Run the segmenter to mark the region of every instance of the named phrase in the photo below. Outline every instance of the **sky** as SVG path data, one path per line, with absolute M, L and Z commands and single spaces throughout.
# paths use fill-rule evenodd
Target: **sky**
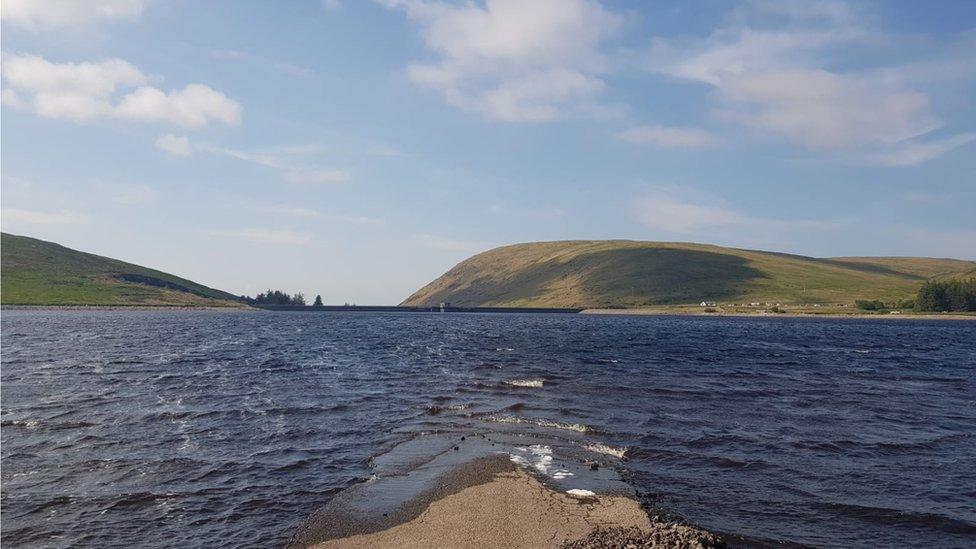
M 571 239 L 624 239 L 698 242 L 817 256 L 895 255 L 976 258 L 976 1 L 722 1 L 600 2 L 596 0 L 374 1 L 4 0 L 2 8 L 2 113 L 0 120 L 2 229 L 163 270 L 237 294 L 252 295 L 269 288 L 322 296 L 325 303 L 394 304 L 473 253 L 510 243 Z

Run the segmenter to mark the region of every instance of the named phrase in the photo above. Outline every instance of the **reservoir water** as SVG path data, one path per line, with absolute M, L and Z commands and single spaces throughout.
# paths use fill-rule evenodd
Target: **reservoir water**
M 526 442 L 521 459 L 529 466 L 548 451 L 570 460 L 597 460 L 630 485 L 654 508 L 755 545 L 782 542 L 822 547 L 889 546 L 963 547 L 976 545 L 976 322 L 961 321 L 872 320 L 491 314 L 307 313 L 187 311 L 4 311 L 2 317 L 2 538 L 3 547 L 281 547 L 307 517 L 347 486 L 367 480 L 390 461 L 390 451 L 432 436 L 481 435 Z

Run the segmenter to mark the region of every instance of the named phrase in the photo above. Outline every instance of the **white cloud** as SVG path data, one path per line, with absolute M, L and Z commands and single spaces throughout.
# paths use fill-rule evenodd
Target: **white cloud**
M 23 110 L 27 108 L 27 105 L 15 90 L 7 88 L 0 91 L 0 104 L 19 110 Z
M 304 245 L 310 244 L 314 241 L 310 233 L 285 230 L 276 230 L 257 228 L 248 228 L 237 230 L 219 230 L 203 231 L 207 235 L 240 239 L 256 244 L 271 244 Z
M 171 155 L 181 157 L 187 157 L 191 155 L 193 151 L 190 144 L 188 137 L 184 136 L 179 136 L 171 134 L 163 134 L 156 140 L 154 144 L 156 148 Z
M 673 127 L 657 125 L 650 125 L 631 128 L 620 133 L 617 137 L 632 144 L 663 148 L 704 148 L 716 146 L 720 141 L 710 133 L 700 129 L 688 127 Z
M 3 55 L 2 75 L 6 84 L 29 98 L 24 100 L 24 104 L 30 104 L 37 114 L 44 117 L 69 119 L 78 122 L 111 115 L 113 107 L 109 100 L 118 88 L 145 84 L 149 80 L 137 67 L 123 60 L 113 59 L 96 62 L 68 63 L 56 64 L 35 55 Z
M 28 210 L 16 208 L 2 208 L 2 220 L 5 225 L 11 223 L 17 225 L 21 224 L 36 225 L 67 225 L 82 224 L 90 221 L 88 217 L 78 213 L 66 210 L 58 212 L 48 212 Z
M 239 103 L 203 84 L 191 84 L 168 93 L 148 85 L 149 78 L 131 63 L 118 59 L 77 63 L 54 63 L 34 54 L 3 55 L 2 75 L 8 90 L 4 92 L 5 104 L 32 110 L 41 117 L 85 122 L 101 118 L 112 118 L 137 121 L 170 123 L 189 128 L 201 128 L 213 120 L 234 126 L 240 123 L 242 108 Z M 135 90 L 119 95 L 120 90 L 137 86 Z
M 706 203 L 698 203 L 686 202 L 663 193 L 652 193 L 635 202 L 635 209 L 639 219 L 643 224 L 649 227 L 676 233 L 691 233 L 706 227 L 737 225 L 748 223 L 748 218 L 730 209 Z
M 45 30 L 93 24 L 98 22 L 125 19 L 135 19 L 140 16 L 148 2 L 144 0 L 4 0 L 0 16 L 3 21 L 31 30 Z
M 236 125 L 240 124 L 242 108 L 239 103 L 228 98 L 223 94 L 207 86 L 200 84 L 189 84 L 181 90 L 176 90 L 166 93 L 156 88 L 143 86 L 123 97 L 115 109 L 115 116 L 147 122 L 163 122 L 174 123 L 187 128 L 200 128 L 207 125 L 210 120 L 219 121 L 229 125 Z
M 832 55 L 860 46 L 881 44 L 888 38 L 861 25 L 858 13 L 845 2 L 753 2 L 735 11 L 729 25 L 700 40 L 654 40 L 648 61 L 649 70 L 674 79 L 704 84 L 713 89 L 719 117 L 771 134 L 783 136 L 808 148 L 859 151 L 888 148 L 942 127 L 924 83 L 916 77 L 949 67 L 972 67 L 972 63 L 913 64 L 895 68 L 838 70 L 829 68 Z
M 415 83 L 441 92 L 451 105 L 498 120 L 509 122 L 545 122 L 570 114 L 594 110 L 596 99 L 604 89 L 604 83 L 597 75 L 607 63 L 600 51 L 601 42 L 620 27 L 622 18 L 605 10 L 596 2 L 589 0 L 542 0 L 531 2 L 516 0 L 486 0 L 484 5 L 472 3 L 456 4 L 422 0 L 383 0 L 389 7 L 401 9 L 422 26 L 423 38 L 427 48 L 439 55 L 436 62 L 411 64 L 407 73 Z
M 965 133 L 949 137 L 922 142 L 915 141 L 901 144 L 889 151 L 866 155 L 864 159 L 867 163 L 893 167 L 914 166 L 924 163 L 941 156 L 950 151 L 972 142 L 976 139 L 976 133 Z
M 663 186 L 650 186 L 645 193 L 632 204 L 633 212 L 641 223 L 650 228 L 678 234 L 692 234 L 707 229 L 750 228 L 764 231 L 796 229 L 815 229 L 834 228 L 840 224 L 836 221 L 804 220 L 785 220 L 747 215 L 728 205 L 720 197 L 686 188 Z
M 891 89 L 855 74 L 841 75 L 818 69 L 789 69 L 734 77 L 723 80 L 720 89 L 721 97 L 732 104 L 723 111 L 728 118 L 761 129 L 785 136 L 807 146 L 818 148 L 844 148 L 894 144 L 921 135 L 939 127 L 941 123 L 932 111 L 929 96 L 918 91 Z
M 292 170 L 285 174 L 285 180 L 294 183 L 310 183 L 314 184 L 337 183 L 348 181 L 348 175 L 344 172 L 340 170 Z

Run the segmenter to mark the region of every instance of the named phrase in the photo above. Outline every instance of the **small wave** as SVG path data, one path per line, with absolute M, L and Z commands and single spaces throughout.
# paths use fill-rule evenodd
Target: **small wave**
M 618 359 L 596 358 L 584 358 L 580 361 L 586 364 L 617 364 L 620 362 Z
M 852 517 L 869 522 L 873 522 L 887 526 L 914 526 L 932 528 L 948 533 L 970 535 L 976 534 L 976 524 L 960 519 L 940 514 L 853 504 L 825 502 L 816 504 L 814 506 L 834 512 L 842 516 Z
M 425 407 L 425 413 L 428 415 L 438 415 L 446 411 L 458 411 L 467 409 L 472 405 L 468 403 L 459 404 L 444 406 L 433 404 Z
M 34 420 L 20 421 L 22 420 L 5 420 L 0 422 L 0 426 L 7 427 L 20 427 L 28 429 L 34 429 L 38 427 L 41 422 Z
M 566 491 L 566 493 L 572 496 L 580 498 L 590 498 L 595 497 L 596 494 L 592 491 L 583 489 L 571 489 Z
M 540 388 L 544 386 L 544 380 L 540 379 L 515 379 L 511 380 L 508 380 L 504 382 L 507 385 L 519 387 L 525 387 Z
M 484 420 L 496 423 L 521 424 L 530 424 L 542 427 L 573 431 L 586 434 L 594 433 L 596 430 L 589 426 L 577 423 L 567 424 L 569 423 L 561 423 L 543 419 L 531 419 L 513 416 L 487 416 Z
M 43 424 L 44 428 L 50 430 L 68 430 L 95 426 L 96 424 L 84 421 L 78 421 L 54 422 L 46 420 Z M 41 421 L 35 420 L 5 420 L 0 422 L 0 426 L 5 427 L 17 427 L 32 430 L 42 427 Z
M 553 462 L 552 451 L 551 447 L 546 445 L 532 445 L 527 447 L 514 447 L 514 453 L 509 454 L 511 461 L 523 467 L 530 467 L 540 473 L 548 476 L 556 480 L 562 480 L 574 475 L 572 472 L 562 469 L 551 471 Z
M 627 448 L 616 448 L 599 443 L 587 444 L 583 446 L 589 450 L 596 453 L 600 453 L 616 457 L 622 459 L 625 457 L 628 450 Z

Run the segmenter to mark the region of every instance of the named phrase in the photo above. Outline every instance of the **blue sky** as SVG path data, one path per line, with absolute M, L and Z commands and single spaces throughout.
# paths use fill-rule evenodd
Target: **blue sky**
M 615 238 L 701 242 L 815 255 L 916 255 L 976 259 L 976 2 L 598 2 L 593 0 L 453 2 L 411 0 L 278 2 L 123 0 L 4 0 L 2 13 L 2 229 L 158 268 L 231 292 L 252 294 L 270 287 L 321 295 L 327 303 L 394 303 L 470 254 L 504 244 L 538 240 Z

